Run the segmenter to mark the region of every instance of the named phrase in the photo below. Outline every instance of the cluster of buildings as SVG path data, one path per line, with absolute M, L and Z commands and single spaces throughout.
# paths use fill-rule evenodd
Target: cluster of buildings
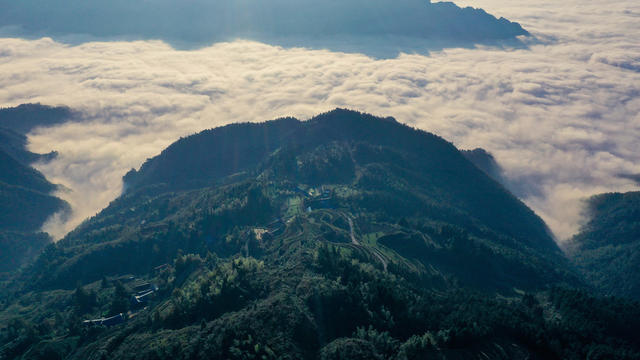
M 86 320 L 82 323 L 89 326 L 99 326 L 112 327 L 126 322 L 128 318 L 135 314 L 138 311 L 145 308 L 148 304 L 150 300 L 158 290 L 158 285 L 151 283 L 144 283 L 133 287 L 134 294 L 130 298 L 130 307 L 131 311 L 127 314 L 121 313 L 110 317 Z M 126 277 L 126 280 L 133 281 L 134 277 Z

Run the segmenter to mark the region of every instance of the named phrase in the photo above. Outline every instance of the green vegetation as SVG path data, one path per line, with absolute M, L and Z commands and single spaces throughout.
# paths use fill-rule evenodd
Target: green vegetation
M 500 183 L 504 183 L 503 170 L 497 162 L 492 154 L 481 148 L 477 148 L 472 150 L 462 150 L 461 152 L 466 158 L 489 176 Z
M 640 273 L 637 268 L 640 263 L 640 192 L 632 192 L 624 194 L 617 193 L 597 195 L 588 202 L 588 215 L 591 219 L 570 242 L 567 246 L 567 252 L 573 261 L 589 282 L 606 295 L 622 296 L 640 299 Z
M 20 134 L 25 134 L 37 127 L 42 127 L 51 126 L 63 123 L 67 121 L 73 117 L 73 113 L 68 107 L 55 107 L 38 104 L 23 104 L 16 107 L 0 109 L 0 127 L 8 129 Z
M 55 156 L 55 152 L 44 155 L 32 153 L 26 150 L 27 141 L 25 134 L 35 127 L 57 124 L 66 120 L 72 115 L 68 108 L 56 108 L 30 104 L 0 110 L 0 278 L 5 277 L 3 273 L 13 271 L 35 258 L 50 240 L 49 236 L 39 231 L 43 224 L 54 213 L 68 209 L 68 205 L 63 201 L 51 195 L 56 186 L 48 182 L 42 174 L 30 166 L 32 162 L 45 161 Z
M 640 327 L 640 304 L 632 301 L 594 297 L 573 288 L 583 285 L 546 231 L 541 219 L 470 163 L 452 145 L 435 136 L 383 119 L 339 109 L 303 123 L 290 119 L 255 125 L 235 125 L 184 138 L 126 177 L 130 190 L 58 243 L 49 245 L 37 261 L 9 280 L 0 295 L 0 357 L 30 359 L 358 359 L 475 358 L 482 356 L 498 359 L 635 359 L 640 349 L 634 337 Z M 142 307 L 131 301 L 140 283 L 155 283 L 159 288 Z M 108 318 L 122 313 L 126 321 L 109 326 L 85 324 L 84 320 Z M 220 163 L 225 156 L 239 161 Z
M 32 259 L 38 256 L 42 250 L 51 240 L 48 234 L 44 233 L 27 233 L 16 231 L 0 231 L 0 280 L 2 277 L 2 273 L 11 271 L 19 268 L 27 262 L 27 259 Z

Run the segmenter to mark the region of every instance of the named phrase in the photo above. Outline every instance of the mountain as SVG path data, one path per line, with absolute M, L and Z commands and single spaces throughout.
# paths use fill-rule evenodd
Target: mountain
M 453 145 L 439 137 L 384 118 L 338 109 L 304 121 L 288 118 L 262 123 L 228 125 L 181 139 L 125 176 L 126 192 L 57 243 L 49 245 L 34 264 L 15 275 L 0 294 L 0 324 L 8 324 L 0 334 L 0 358 L 60 359 L 341 359 L 492 358 L 496 359 L 637 358 L 640 350 L 634 338 L 640 328 L 640 303 L 626 300 L 598 298 L 570 287 L 583 287 L 583 283 L 549 235 L 543 222 L 527 207 L 470 162 Z
M 50 240 L 47 235 L 39 233 L 41 227 L 48 218 L 55 213 L 67 209 L 68 205 L 63 201 L 49 194 L 54 190 L 55 186 L 47 181 L 41 173 L 19 162 L 0 149 L 0 273 L 14 270 L 35 256 Z
M 33 231 L 38 229 L 50 215 L 64 207 L 64 202 L 48 194 L 55 189 L 55 186 L 47 181 L 41 173 L 18 162 L 7 154 L 0 150 L 0 200 L 0 230 Z
M 640 299 L 640 274 L 637 269 L 640 262 L 640 192 L 611 193 L 594 196 L 588 201 L 587 210 L 589 220 L 582 228 L 579 233 L 573 237 L 567 247 L 567 251 L 573 261 L 586 278 L 606 295 L 621 296 Z
M 126 187 L 135 189 L 145 185 L 162 185 L 172 189 L 185 189 L 210 184 L 226 176 L 249 170 L 262 162 L 270 161 L 271 166 L 285 167 L 289 172 L 282 173 L 294 180 L 312 185 L 328 181 L 338 181 L 346 183 L 355 179 L 376 181 L 383 175 L 396 179 L 416 192 L 404 190 L 406 199 L 423 195 L 420 200 L 438 207 L 438 211 L 465 214 L 465 222 L 474 217 L 490 228 L 514 237 L 532 247 L 556 251 L 556 245 L 542 221 L 521 202 L 480 172 L 466 160 L 454 146 L 436 136 L 399 125 L 393 118 L 371 120 L 370 116 L 339 109 L 304 122 L 289 118 L 262 124 L 239 124 L 204 132 L 177 142 L 142 166 L 139 172 L 131 171 L 124 179 Z M 348 168 L 313 168 L 320 165 L 312 163 L 301 169 L 293 169 L 284 156 L 294 157 L 319 147 L 346 143 L 345 147 L 330 150 L 341 154 L 338 159 Z M 377 165 L 378 159 L 383 159 L 381 173 L 357 172 L 355 167 L 369 170 Z M 334 179 L 324 171 L 331 171 L 336 176 L 348 176 L 343 179 Z M 283 149 L 276 157 L 268 158 L 275 149 Z M 415 214 L 410 210 L 403 211 L 397 213 Z M 394 186 L 392 180 L 380 180 Z M 513 225 L 513 216 L 521 220 Z M 451 209 L 439 209 L 445 205 Z
M 16 133 L 21 134 L 26 134 L 36 127 L 47 127 L 61 124 L 67 121 L 73 117 L 73 111 L 66 107 L 55 107 L 38 104 L 23 104 L 16 107 L 6 108 L 0 109 L 0 127 L 11 130 Z
M 462 150 L 461 153 L 472 163 L 477 167 L 484 172 L 490 177 L 500 183 L 505 185 L 505 180 L 503 176 L 503 170 L 496 160 L 492 154 L 481 148 L 477 148 L 472 150 Z
M 46 180 L 43 175 L 36 170 L 23 164 L 16 160 L 4 151 L 0 150 L 0 181 L 8 185 L 21 186 L 35 191 L 47 193 L 52 191 L 56 188 Z
M 67 120 L 71 113 L 68 108 L 57 108 L 34 104 L 27 104 L 12 108 L 0 109 L 0 274 L 17 269 L 35 257 L 51 240 L 48 235 L 40 232 L 40 228 L 52 214 L 69 209 L 68 203 L 50 195 L 57 187 L 46 180 L 44 176 L 30 165 L 37 161 L 47 161 L 56 156 L 55 152 L 43 155 L 30 152 L 26 149 L 27 141 L 25 134 L 37 127 L 55 125 Z
M 40 161 L 46 162 L 54 159 L 58 154 L 54 151 L 47 154 L 37 154 L 26 150 L 27 144 L 27 139 L 26 135 L 19 133 L 7 128 L 0 127 L 0 150 L 2 150 L 19 162 L 23 164 L 31 164 Z
M 5 151 L 9 155 L 24 165 L 28 166 L 33 163 L 39 161 L 48 161 L 56 157 L 57 153 L 53 151 L 47 154 L 35 154 L 27 150 L 27 140 L 26 135 L 32 130 L 39 127 L 45 127 L 58 125 L 70 120 L 74 116 L 72 111 L 66 107 L 54 107 L 38 104 L 23 104 L 16 107 L 0 109 L 0 149 Z
M 142 0 L 126 1 L 121 0 L 107 2 L 96 0 L 71 1 L 51 0 L 44 3 L 34 0 L 24 0 L 17 2 L 4 1 L 0 5 L 0 27 L 14 30 L 14 35 L 41 36 L 60 36 L 70 38 L 112 38 L 117 37 L 151 39 L 161 39 L 171 43 L 209 45 L 215 41 L 225 41 L 241 38 L 268 41 L 277 38 L 302 38 L 295 46 L 306 46 L 309 41 L 318 38 L 374 37 L 381 41 L 383 36 L 395 36 L 461 42 L 479 42 L 506 39 L 528 34 L 520 25 L 502 18 L 498 19 L 480 9 L 461 8 L 450 2 L 433 2 L 422 0 L 379 0 L 374 2 L 365 0 L 349 0 L 345 1 L 281 0 L 262 1 L 194 0 L 187 2 L 175 0 L 146 1 Z
M 206 131 L 180 140 L 124 177 L 126 193 L 96 217 L 70 234 L 59 245 L 66 246 L 64 256 L 46 260 L 56 269 L 42 273 L 34 282 L 46 287 L 76 283 L 71 278 L 89 282 L 120 272 L 149 271 L 154 265 L 170 260 L 182 242 L 188 241 L 189 251 L 212 249 L 230 255 L 235 251 L 219 240 L 235 227 L 260 226 L 284 217 L 314 209 L 316 202 L 338 222 L 351 217 L 345 214 L 363 214 L 352 219 L 354 226 L 365 228 L 371 242 L 382 244 L 402 258 L 409 256 L 410 262 L 418 264 L 418 273 L 432 270 L 446 273 L 468 284 L 477 284 L 476 277 L 482 277 L 482 287 L 510 290 L 514 287 L 533 288 L 546 284 L 575 280 L 545 225 L 532 211 L 464 158 L 454 146 L 438 137 L 400 124 L 390 117 L 385 119 L 339 109 L 304 122 L 289 118 L 258 124 L 236 124 Z M 144 229 L 160 226 L 165 237 L 161 241 L 172 250 L 141 260 L 134 257 L 118 260 L 118 267 L 103 263 L 115 246 L 121 251 L 145 253 L 158 233 Z M 166 233 L 168 227 L 174 231 L 190 224 L 189 236 L 199 240 L 188 240 Z M 337 238 L 350 240 L 343 222 L 340 226 L 330 223 L 325 230 L 333 229 Z M 484 265 L 476 264 L 472 272 L 462 260 L 464 251 L 469 258 L 482 258 Z M 220 207 L 216 202 L 235 205 L 221 212 L 220 218 L 206 214 Z M 329 206 L 318 199 L 321 188 L 333 195 Z M 256 195 L 257 204 L 247 204 L 242 191 Z M 177 201 L 182 204 L 179 208 L 169 205 Z
M 11 273 L 18 269 L 37 257 L 40 253 L 51 241 L 50 236 L 45 233 L 36 231 L 32 232 L 15 231 L 7 230 L 0 230 L 0 286 L 2 286 L 2 281 L 11 276 Z

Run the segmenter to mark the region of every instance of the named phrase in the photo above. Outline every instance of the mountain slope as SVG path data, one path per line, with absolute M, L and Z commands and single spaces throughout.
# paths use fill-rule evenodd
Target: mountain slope
M 0 273 L 14 270 L 35 257 L 50 240 L 48 235 L 41 233 L 40 229 L 46 220 L 55 213 L 69 209 L 67 203 L 51 195 L 57 187 L 46 180 L 44 176 L 30 165 L 36 161 L 46 161 L 56 156 L 55 152 L 44 155 L 32 153 L 26 150 L 27 140 L 25 134 L 37 127 L 42 126 L 54 125 L 67 120 L 71 113 L 68 108 L 56 108 L 33 104 L 29 104 L 11 108 L 0 109 L 0 258 Z
M 505 184 L 505 180 L 503 176 L 503 170 L 496 160 L 492 154 L 481 148 L 477 148 L 472 150 L 461 150 L 462 154 L 472 163 L 477 166 L 480 170 L 484 171 L 488 176 L 500 183 L 504 185 Z
M 54 185 L 48 182 L 42 174 L 36 170 L 21 163 L 2 150 L 0 150 L 0 182 L 2 182 L 9 185 L 18 186 L 45 193 L 51 192 L 55 189 Z
M 482 10 L 470 8 L 461 8 L 450 2 L 432 3 L 424 0 L 380 1 L 353 0 L 341 1 L 284 0 L 258 1 L 193 0 L 186 3 L 174 0 L 153 1 L 114 1 L 107 3 L 95 0 L 69 2 L 57 0 L 44 3 L 33 0 L 25 0 L 18 2 L 3 2 L 0 6 L 0 26 L 18 26 L 17 34 L 55 36 L 80 34 L 103 38 L 124 37 L 130 38 L 161 39 L 169 42 L 209 45 L 214 41 L 248 38 L 256 40 L 267 40 L 275 38 L 306 38 L 308 42 L 314 38 L 323 37 L 335 39 L 351 36 L 397 36 L 452 41 L 487 41 L 499 39 L 513 39 L 517 36 L 529 34 L 519 25 L 502 18 L 498 19 Z M 305 46 L 305 40 L 297 46 Z
M 32 168 L 22 164 L 0 149 L 0 258 L 0 273 L 13 270 L 34 257 L 50 240 L 47 235 L 39 233 L 41 227 L 48 218 L 53 214 L 68 208 L 67 203 L 49 194 L 54 190 L 55 186 L 47 181 L 42 174 Z
M 26 135 L 32 130 L 39 127 L 45 127 L 58 125 L 67 121 L 72 118 L 73 114 L 69 108 L 63 107 L 54 107 L 38 104 L 23 104 L 16 107 L 0 109 L 0 150 L 2 150 L 23 165 L 28 166 L 37 161 L 47 161 L 58 155 L 53 151 L 48 154 L 35 154 L 27 150 L 27 140 Z
M 207 131 L 180 140 L 143 165 L 139 171 L 132 170 L 124 178 L 128 191 L 97 216 L 76 229 L 58 244 L 56 254 L 40 260 L 31 283 L 46 287 L 66 286 L 79 282 L 89 282 L 122 272 L 147 272 L 154 266 L 170 260 L 179 248 L 193 252 L 214 251 L 228 256 L 241 251 L 228 237 L 239 228 L 264 226 L 301 216 L 302 225 L 311 236 L 349 243 L 378 263 L 422 276 L 426 274 L 443 274 L 465 284 L 485 289 L 539 288 L 551 283 L 579 282 L 540 219 L 523 204 L 463 157 L 454 146 L 438 137 L 400 124 L 390 118 L 384 119 L 345 110 L 336 110 L 303 122 L 290 118 L 259 124 L 238 124 Z M 124 254 L 147 254 L 144 258 Z M 373 248 L 362 247 L 366 240 Z
M 541 219 L 518 200 L 464 159 L 454 146 L 436 136 L 398 124 L 395 120 L 377 118 L 344 110 L 336 110 L 304 122 L 288 119 L 262 124 L 239 124 L 204 132 L 177 142 L 164 151 L 157 157 L 146 162 L 138 172 L 132 171 L 124 178 L 126 186 L 135 189 L 141 186 L 162 183 L 172 189 L 182 189 L 213 182 L 234 173 L 249 170 L 279 147 L 294 153 L 309 151 L 322 144 L 341 143 L 364 143 L 400 152 L 393 158 L 384 159 L 387 166 L 400 159 L 407 170 L 420 173 L 415 180 L 423 181 L 420 185 L 434 201 L 455 203 L 453 207 L 462 209 L 491 227 L 515 237 L 533 247 L 557 249 Z M 376 150 L 363 148 L 355 162 L 364 165 L 377 155 Z M 518 218 L 516 226 L 511 219 Z
M 636 358 L 640 350 L 634 340 L 640 325 L 640 303 L 596 297 L 557 286 L 582 284 L 534 214 L 465 158 L 451 144 L 434 135 L 407 127 L 389 119 L 338 109 L 303 122 L 291 118 L 259 124 L 232 125 L 183 138 L 127 176 L 128 191 L 56 244 L 50 245 L 34 264 L 13 278 L 0 307 L 0 323 L 10 324 L 0 335 L 0 357 L 34 359 L 209 359 L 338 359 L 493 358 L 497 359 Z M 511 211 L 509 227 L 482 213 L 498 214 L 503 207 Z
M 0 127 L 0 150 L 2 150 L 19 162 L 26 165 L 34 163 L 38 161 L 48 161 L 56 157 L 57 153 L 53 151 L 47 154 L 37 154 L 26 150 L 27 146 L 27 137 L 24 135 L 16 132 L 7 128 Z
M 52 241 L 49 235 L 40 230 L 46 219 L 57 211 L 62 211 L 68 208 L 67 204 L 56 198 L 40 193 L 17 187 L 10 186 L 0 183 L 0 201 L 2 205 L 0 209 L 0 221 L 3 227 L 0 231 L 0 279 L 36 258 L 46 245 Z
M 0 281 L 10 276 L 9 272 L 14 271 L 27 263 L 37 257 L 40 253 L 51 241 L 51 239 L 48 234 L 40 232 L 29 232 L 2 230 L 0 233 Z M 0 189 L 0 192 L 4 191 Z
M 73 112 L 68 107 L 55 107 L 38 104 L 23 104 L 16 107 L 6 108 L 0 109 L 0 127 L 6 128 L 20 134 L 26 134 L 33 129 L 37 127 L 44 127 L 57 125 L 66 122 L 73 116 Z
M 623 296 L 640 299 L 640 274 L 637 269 L 640 262 L 640 192 L 631 192 L 626 194 L 616 193 L 604 194 L 596 196 L 590 199 L 588 205 L 589 221 L 571 241 L 567 246 L 567 251 L 574 262 L 590 282 L 607 295 Z

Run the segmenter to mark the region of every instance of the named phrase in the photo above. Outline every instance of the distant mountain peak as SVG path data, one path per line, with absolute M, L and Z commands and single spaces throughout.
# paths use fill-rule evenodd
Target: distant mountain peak
M 469 7 L 461 8 L 450 2 L 433 2 L 422 0 L 357 0 L 327 1 L 303 0 L 269 0 L 231 1 L 227 0 L 155 1 L 140 0 L 109 2 L 94 0 L 70 3 L 62 0 L 50 0 L 45 3 L 34 1 L 5 1 L 0 6 L 0 27 L 13 27 L 18 35 L 69 38 L 78 35 L 94 38 L 160 39 L 183 46 L 198 46 L 241 38 L 269 42 L 285 42 L 297 46 L 310 46 L 318 39 L 327 39 L 334 43 L 344 38 L 370 38 L 379 43 L 385 41 L 385 37 L 424 39 L 458 46 L 462 43 L 473 43 L 512 39 L 528 33 L 520 24 L 492 16 L 483 10 Z M 76 17 L 79 12 L 83 18 Z
M 33 129 L 37 127 L 44 127 L 58 125 L 70 120 L 75 115 L 70 108 L 63 106 L 54 107 L 54 106 L 43 105 L 39 104 L 24 104 L 14 107 L 0 109 L 0 127 L 7 128 L 21 134 L 26 134 Z

